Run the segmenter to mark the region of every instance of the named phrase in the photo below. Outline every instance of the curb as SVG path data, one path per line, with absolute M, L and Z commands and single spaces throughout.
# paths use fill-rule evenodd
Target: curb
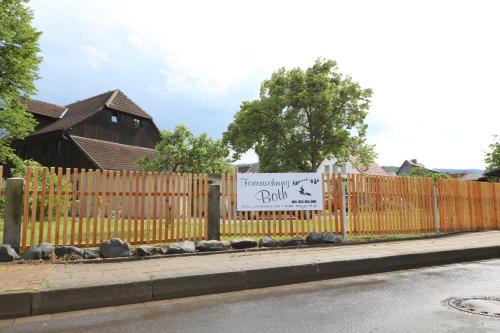
M 486 247 L 388 256 L 373 258 L 327 262 L 321 263 L 227 272 L 211 274 L 203 274 L 170 278 L 154 277 L 150 280 L 134 281 L 119 284 L 88 286 L 79 288 L 61 289 L 53 289 L 29 292 L 0 294 L 0 319 L 52 313 L 152 301 L 236 291 L 352 276 L 385 272 L 480 260 L 500 258 L 500 246 Z

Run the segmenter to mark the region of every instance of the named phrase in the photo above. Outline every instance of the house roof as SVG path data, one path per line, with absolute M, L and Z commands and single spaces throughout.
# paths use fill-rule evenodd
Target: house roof
M 483 174 L 476 174 L 468 173 L 470 174 L 466 174 L 458 178 L 458 179 L 468 181 L 487 181 L 488 179 L 488 177 Z
M 153 159 L 155 155 L 155 149 L 126 145 L 112 142 L 93 139 L 78 136 L 70 135 L 70 137 L 73 141 L 87 157 L 93 161 L 96 166 L 104 170 L 117 170 L 140 171 L 144 171 L 144 168 L 136 162 L 145 155 Z
M 73 103 L 66 106 L 67 111 L 60 120 L 42 128 L 32 134 L 33 135 L 61 130 L 67 130 L 98 112 L 105 107 L 147 119 L 152 119 L 151 116 L 144 111 L 124 94 L 119 90 L 113 90 L 79 101 Z
M 33 99 L 25 100 L 27 107 L 28 112 L 40 115 L 51 118 L 56 119 L 60 118 L 66 110 L 66 107 L 61 106 Z
M 244 164 L 240 164 L 234 165 L 236 172 L 241 173 L 254 173 L 258 172 L 260 164 L 259 162 L 255 162 L 257 163 Z
M 422 163 L 418 163 L 416 159 L 412 160 L 405 160 L 396 172 L 397 175 L 400 175 L 401 170 L 405 164 L 407 164 L 411 166 L 421 168 L 431 172 L 438 173 L 440 173 L 439 172 L 425 167 Z
M 500 176 L 500 168 L 496 169 L 495 169 L 487 171 L 483 174 L 486 176 Z
M 355 159 L 351 157 L 351 162 L 353 165 L 360 173 L 369 175 L 384 176 L 389 176 L 385 170 L 374 161 L 369 164 L 368 169 L 364 170 L 361 166 L 357 164 Z

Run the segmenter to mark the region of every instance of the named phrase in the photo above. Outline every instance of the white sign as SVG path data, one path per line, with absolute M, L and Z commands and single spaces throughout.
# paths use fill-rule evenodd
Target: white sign
M 317 173 L 237 173 L 237 211 L 257 211 L 302 210 L 323 210 L 322 189 L 322 183 L 321 174 Z

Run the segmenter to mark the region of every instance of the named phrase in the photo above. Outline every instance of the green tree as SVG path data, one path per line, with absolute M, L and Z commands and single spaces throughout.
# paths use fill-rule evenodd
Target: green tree
M 447 174 L 444 173 L 434 172 L 424 168 L 418 167 L 411 169 L 409 173 L 404 176 L 416 177 L 420 177 L 431 178 L 435 181 L 438 179 L 451 179 L 452 177 Z
M 318 59 L 311 68 L 304 70 L 297 68 L 289 70 L 282 68 L 272 74 L 271 78 L 263 82 L 260 89 L 260 97 L 256 100 L 243 102 L 233 121 L 224 134 L 223 138 L 234 152 L 234 158 L 251 149 L 255 149 L 260 161 L 260 170 L 265 172 L 290 171 L 314 172 L 324 159 L 334 157 L 341 163 L 346 162 L 351 157 L 355 157 L 361 165 L 368 166 L 375 156 L 374 147 L 366 143 L 366 134 L 367 126 L 364 122 L 370 105 L 371 89 L 363 89 L 348 76 L 344 76 L 339 72 L 335 61 Z
M 155 157 L 153 160 L 146 157 L 140 160 L 139 163 L 144 166 L 147 171 L 170 171 L 180 173 L 204 173 L 214 175 L 233 170 L 227 160 L 229 153 L 227 147 L 223 144 L 221 140 L 213 140 L 204 133 L 197 137 L 183 125 L 177 125 L 173 131 L 165 130 L 161 132 L 161 139 L 155 148 Z
M 26 7 L 27 0 L 0 0 L 0 162 L 17 159 L 10 144 L 15 140 L 23 138 L 35 129 L 36 122 L 32 116 L 24 111 L 26 107 L 22 101 L 27 98 L 35 92 L 34 82 L 38 77 L 38 66 L 42 58 L 38 56 L 39 48 L 38 41 L 40 33 L 30 25 L 33 17 L 31 10 Z
M 500 136 L 496 135 L 494 137 L 494 141 L 493 143 L 489 145 L 490 151 L 485 153 L 485 157 L 486 169 L 488 170 L 492 170 L 500 168 Z

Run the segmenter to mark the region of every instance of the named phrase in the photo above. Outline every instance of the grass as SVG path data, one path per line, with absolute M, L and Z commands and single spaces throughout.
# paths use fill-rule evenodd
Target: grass
M 116 224 L 119 228 L 115 229 L 115 220 L 111 219 L 111 225 L 106 219 L 102 225 L 102 239 L 117 237 L 134 244 L 145 243 L 155 244 L 193 238 L 200 239 L 204 238 L 204 224 L 189 224 L 169 225 L 167 242 L 164 237 L 166 220 L 161 221 L 162 239 L 157 238 L 160 232 L 160 221 L 156 221 L 156 229 L 152 220 L 144 219 L 143 240 L 141 242 L 141 221 L 137 221 L 137 239 L 135 229 L 135 220 L 124 219 L 124 227 L 122 236 L 121 220 Z M 279 220 L 239 221 L 224 226 L 224 233 L 221 229 L 221 239 L 228 240 L 243 237 L 257 238 L 263 235 L 272 235 L 275 239 L 287 238 L 293 236 L 303 236 L 312 231 L 326 231 L 340 233 L 340 230 L 335 229 L 335 221 L 321 221 L 317 220 L 287 220 L 281 222 L 281 233 Z M 355 234 L 349 232 L 349 239 L 403 239 L 408 237 L 421 236 L 431 234 L 431 232 L 414 231 L 410 232 L 397 232 L 379 233 L 375 231 Z M 76 216 L 74 226 L 74 244 L 84 247 L 93 245 L 94 231 L 94 221 L 91 217 L 88 221 L 83 217 L 82 226 L 81 242 L 79 242 L 79 218 Z M 64 216 L 60 220 L 58 244 L 69 244 L 71 239 L 72 221 L 68 215 L 65 222 Z M 53 221 L 50 230 L 50 238 L 48 237 L 49 223 L 45 221 L 43 227 L 41 241 L 55 244 L 56 236 L 56 230 L 55 221 Z M 33 243 L 36 244 L 40 242 L 40 223 L 36 221 L 35 225 Z M 377 230 L 368 215 L 363 223 L 365 230 Z M 99 219 L 95 232 L 96 244 L 101 241 L 101 223 Z M 31 220 L 27 227 L 26 245 L 31 245 Z M 3 239 L 4 222 L 0 218 L 0 239 Z M 87 233 L 87 224 L 88 224 L 90 244 L 86 245 Z M 148 242 L 145 240 L 152 239 L 153 234 L 157 235 L 156 239 Z M 347 229 L 350 230 L 349 221 Z M 340 228 L 340 220 L 338 224 Z

